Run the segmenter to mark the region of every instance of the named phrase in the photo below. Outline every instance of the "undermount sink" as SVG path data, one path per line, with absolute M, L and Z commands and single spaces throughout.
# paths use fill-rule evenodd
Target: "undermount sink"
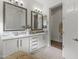
M 41 33 L 45 31 L 32 31 L 31 34 Z

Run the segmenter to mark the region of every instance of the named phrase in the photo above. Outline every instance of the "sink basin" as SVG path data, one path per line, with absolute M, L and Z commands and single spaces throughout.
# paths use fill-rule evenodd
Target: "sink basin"
M 31 34 L 41 33 L 45 31 L 32 31 Z

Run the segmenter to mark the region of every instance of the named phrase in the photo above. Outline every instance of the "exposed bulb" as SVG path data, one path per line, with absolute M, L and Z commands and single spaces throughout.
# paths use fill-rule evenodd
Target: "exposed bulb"
M 22 5 L 23 7 L 23 3 L 24 4 L 22 0 L 19 1 L 21 7 Z
M 20 4 L 21 2 L 23 5 L 23 1 L 21 0 L 20 0 Z
M 15 1 L 13 0 L 7 0 L 11 3 L 13 3 Z

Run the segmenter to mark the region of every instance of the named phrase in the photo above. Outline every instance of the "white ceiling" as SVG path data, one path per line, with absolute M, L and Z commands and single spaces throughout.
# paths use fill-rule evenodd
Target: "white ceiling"
M 44 5 L 42 6 L 46 6 L 50 8 L 51 6 L 52 8 L 54 4 L 55 5 L 59 3 L 61 3 L 62 0 L 35 0 L 42 4 Z

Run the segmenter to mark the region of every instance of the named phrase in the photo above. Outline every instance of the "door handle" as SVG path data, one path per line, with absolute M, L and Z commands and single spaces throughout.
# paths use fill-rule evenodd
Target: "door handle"
M 17 40 L 17 48 L 19 48 L 19 40 Z
M 20 45 L 22 48 L 22 40 L 20 40 Z
M 77 38 L 72 40 L 74 40 L 74 41 L 78 42 L 78 39 Z

